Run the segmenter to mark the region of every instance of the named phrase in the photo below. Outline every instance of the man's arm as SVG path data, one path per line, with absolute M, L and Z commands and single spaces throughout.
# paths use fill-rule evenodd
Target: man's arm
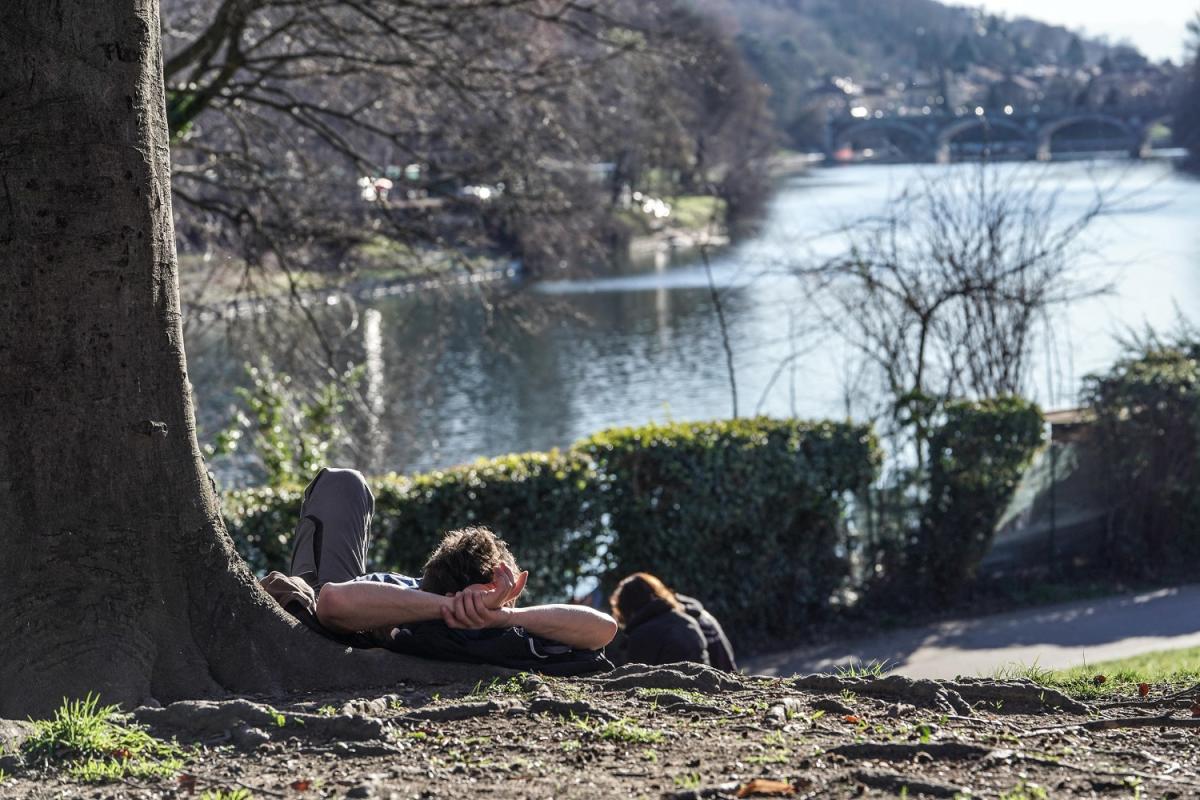
M 441 619 L 442 609 L 452 607 L 453 598 L 396 585 L 371 581 L 331 583 L 322 587 L 317 599 L 316 616 L 323 626 L 337 632 L 353 632 L 389 628 L 408 623 Z
M 453 609 L 454 596 L 442 596 L 398 585 L 368 581 L 352 581 L 339 583 L 329 583 L 322 587 L 317 599 L 316 616 L 323 626 L 338 632 L 352 632 L 391 628 L 409 623 L 436 620 L 440 619 L 443 607 Z M 494 609 L 516 598 L 524 587 L 528 573 L 515 574 L 506 564 L 494 571 L 492 584 L 467 587 L 480 594 L 484 604 Z
M 458 593 L 452 598 L 449 607 L 442 607 L 440 613 L 447 626 L 454 628 L 476 629 L 520 626 L 533 635 L 553 640 L 578 649 L 599 649 L 611 642 L 617 631 L 617 623 L 608 615 L 581 605 L 548 604 L 519 608 L 506 607 L 490 608 L 487 604 L 490 593 L 468 589 Z

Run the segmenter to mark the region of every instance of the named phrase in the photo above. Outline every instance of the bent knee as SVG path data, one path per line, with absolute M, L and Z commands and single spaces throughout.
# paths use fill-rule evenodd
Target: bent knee
M 333 630 L 342 631 L 347 631 L 346 622 L 349 603 L 347 595 L 348 584 L 342 584 L 330 583 L 321 588 L 317 598 L 315 614 L 319 622 L 324 626 Z
M 326 468 L 323 472 L 317 485 L 322 491 L 328 491 L 340 496 L 346 497 L 361 496 L 365 498 L 373 497 L 365 478 L 363 474 L 357 470 L 345 468 Z

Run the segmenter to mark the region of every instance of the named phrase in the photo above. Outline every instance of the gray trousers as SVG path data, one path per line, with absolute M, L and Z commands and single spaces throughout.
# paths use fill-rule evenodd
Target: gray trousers
M 290 574 L 302 578 L 316 589 L 326 583 L 350 581 L 365 574 L 370 525 L 374 509 L 374 498 L 362 474 L 356 470 L 325 468 L 320 471 L 304 491 L 299 521 L 294 534 Z

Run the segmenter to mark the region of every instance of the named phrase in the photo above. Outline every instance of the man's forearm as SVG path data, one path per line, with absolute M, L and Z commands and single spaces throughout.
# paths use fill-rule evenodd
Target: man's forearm
M 441 608 L 452 603 L 449 598 L 415 589 L 369 581 L 325 585 L 318 596 L 316 614 L 321 623 L 332 630 L 343 632 L 353 632 L 388 628 L 409 623 L 441 619 Z
M 617 623 L 609 616 L 585 606 L 574 605 L 551 604 L 508 609 L 507 624 L 522 627 L 529 633 L 581 649 L 599 649 L 611 642 L 617 630 Z

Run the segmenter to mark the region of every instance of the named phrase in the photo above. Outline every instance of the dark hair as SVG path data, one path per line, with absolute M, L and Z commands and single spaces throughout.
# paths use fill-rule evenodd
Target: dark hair
M 505 542 L 485 527 L 469 527 L 447 532 L 424 566 L 420 584 L 422 590 L 441 595 L 459 591 L 472 584 L 491 582 L 493 569 L 507 563 L 516 574 L 519 570 L 515 561 Z
M 645 606 L 656 600 L 661 600 L 675 610 L 681 610 L 682 606 L 671 590 L 666 587 L 659 578 L 649 573 L 639 572 L 628 576 L 620 582 L 610 597 L 609 602 L 615 619 L 622 625 Z

